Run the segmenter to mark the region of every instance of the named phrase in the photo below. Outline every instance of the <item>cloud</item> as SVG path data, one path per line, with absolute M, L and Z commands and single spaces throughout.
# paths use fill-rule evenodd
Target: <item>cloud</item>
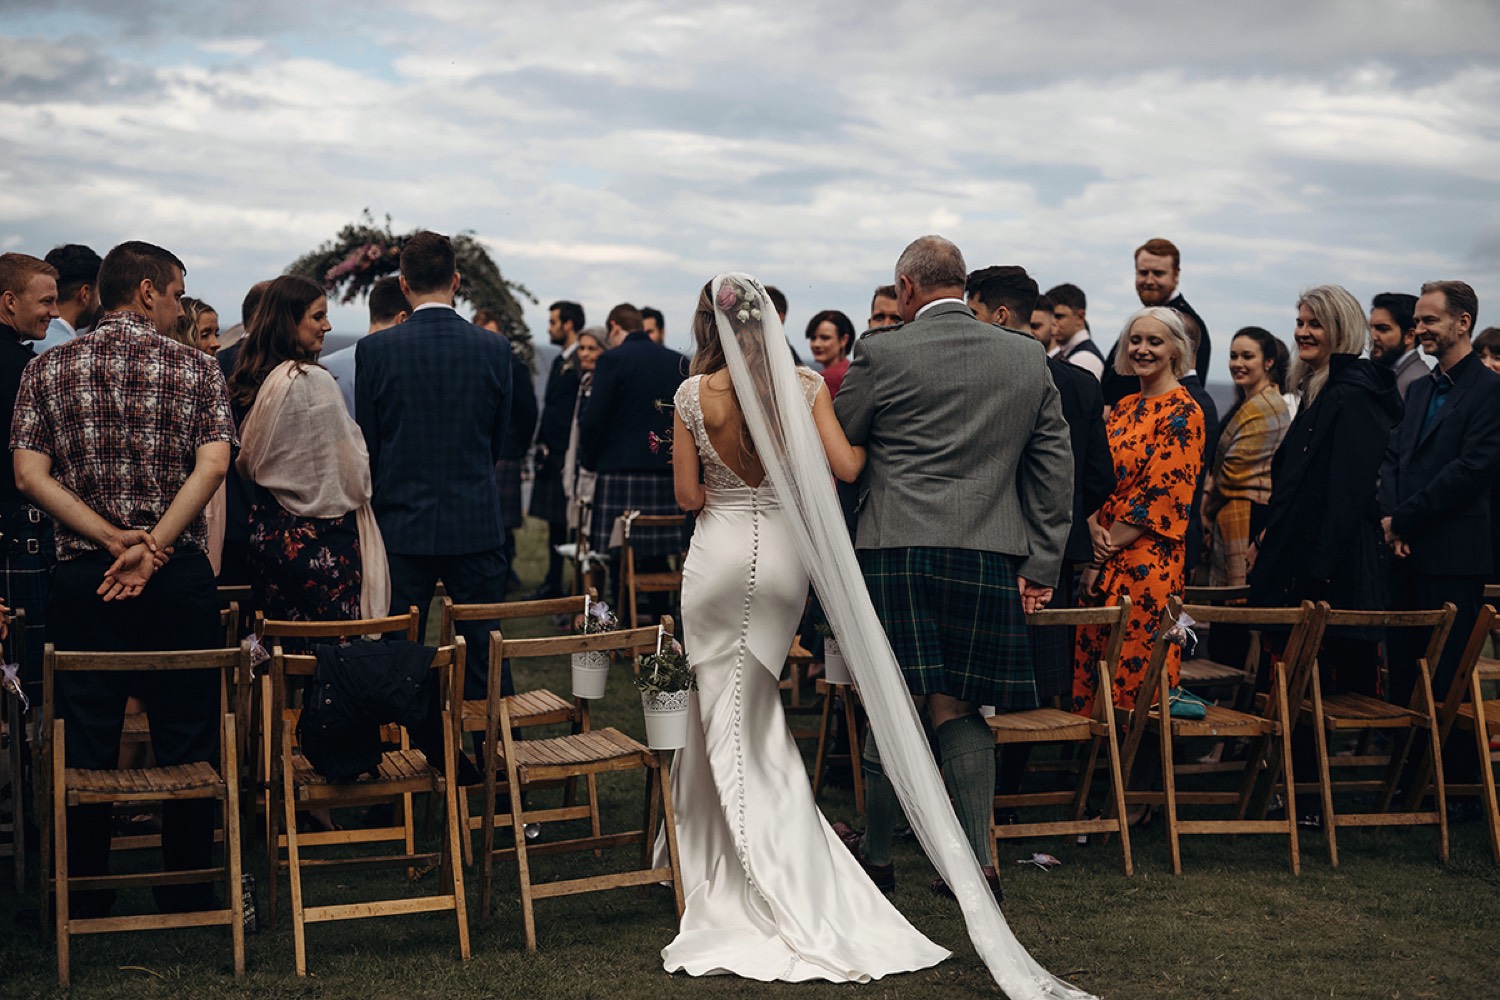
M 1250 6 L 1072 3 L 1009 10 L 946 2 L 704 4 L 682 0 L 604 4 L 511 3 L 490 9 L 461 0 L 255 4 L 82 2 L 60 12 L 53 4 L 9 2 L 0 49 L 0 133 L 11 138 L 0 166 L 0 232 L 23 248 L 146 237 L 174 248 L 190 263 L 190 290 L 223 303 L 329 237 L 367 206 L 402 228 L 474 229 L 508 273 L 548 300 L 577 297 L 598 314 L 618 301 L 648 301 L 664 310 L 679 344 L 698 288 L 715 270 L 750 269 L 792 296 L 791 325 L 828 306 L 860 318 L 906 242 L 939 230 L 962 245 L 971 264 L 1024 263 L 1044 286 L 1071 279 L 1085 288 L 1103 340 L 1134 305 L 1129 252 L 1149 235 L 1169 235 L 1184 251 L 1184 287 L 1219 339 L 1248 322 L 1285 332 L 1297 288 L 1337 280 L 1361 297 L 1442 275 L 1470 277 L 1486 298 L 1500 251 L 1500 10 L 1488 2 L 1270 2 Z M 353 308 L 334 315 L 344 329 L 361 322 Z

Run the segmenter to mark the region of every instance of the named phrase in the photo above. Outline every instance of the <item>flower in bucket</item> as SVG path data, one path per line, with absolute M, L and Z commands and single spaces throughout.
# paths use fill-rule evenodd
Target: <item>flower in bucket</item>
M 584 612 L 576 626 L 577 630 L 584 634 L 595 634 L 617 630 L 620 626 L 617 617 L 606 603 L 589 600 L 586 596 Z
M 674 639 L 669 646 L 660 652 L 643 655 L 638 658 L 638 671 L 634 679 L 636 686 L 643 694 L 651 696 L 697 689 L 696 674 L 679 643 Z

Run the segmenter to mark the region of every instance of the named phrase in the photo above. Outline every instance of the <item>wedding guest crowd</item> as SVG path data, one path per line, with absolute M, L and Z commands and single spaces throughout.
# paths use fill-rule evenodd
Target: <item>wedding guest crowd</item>
M 219 644 L 216 582 L 250 584 L 253 606 L 276 618 L 356 618 L 417 606 L 425 617 L 439 579 L 458 603 L 501 602 L 515 583 L 516 536 L 528 513 L 545 527 L 548 560 L 535 599 L 568 593 L 567 552 L 592 554 L 605 574 L 587 579 L 619 601 L 621 543 L 631 514 L 678 514 L 670 463 L 671 404 L 689 363 L 667 345 L 663 311 L 617 303 L 601 327 L 586 327 L 584 305 L 564 298 L 549 305 L 548 339 L 557 352 L 537 389 L 492 312 L 456 313 L 460 276 L 449 238 L 423 231 L 401 248 L 400 272 L 370 285 L 368 330 L 352 347 L 322 355 L 329 324 L 326 288 L 289 274 L 250 284 L 241 307 L 242 338 L 221 349 L 219 310 L 185 293 L 186 267 L 168 250 L 132 240 L 101 256 L 85 245 L 62 244 L 41 258 L 13 252 L 0 255 L 0 411 L 9 422 L 14 460 L 0 476 L 0 599 L 27 614 L 27 682 L 36 685 L 44 641 L 63 649 L 186 648 Z M 1460 280 L 1373 295 L 1369 312 L 1342 286 L 1309 286 L 1287 312 L 1292 344 L 1263 327 L 1242 326 L 1227 344 L 1234 399 L 1222 421 L 1203 384 L 1212 350 L 1208 327 L 1180 292 L 1181 252 L 1159 237 L 1134 250 L 1134 287 L 1139 303 L 1111 348 L 1096 342 L 1084 289 L 1061 281 L 1041 296 L 1036 279 L 1016 264 L 945 275 L 937 301 L 966 336 L 988 329 L 1053 387 L 1071 448 L 1055 479 L 1070 482 L 1072 527 L 1052 589 L 1051 607 L 1133 602 L 1111 699 L 1122 708 L 1136 704 L 1161 610 L 1191 582 L 1250 589 L 1252 605 L 1291 606 L 1307 598 L 1345 609 L 1459 607 L 1458 621 L 1433 675 L 1441 697 L 1500 560 L 1500 327 L 1478 331 L 1478 296 Z M 70 766 L 114 767 L 126 695 L 143 695 L 162 763 L 213 759 L 215 737 L 206 680 L 78 677 L 57 688 Z M 1034 630 L 1016 704 L 1055 701 L 1079 713 L 1093 712 L 1103 629 Z M 898 346 L 904 306 L 896 285 L 875 287 L 863 335 L 844 311 L 815 309 L 805 326 L 808 354 L 834 398 L 870 341 L 878 353 Z M 1361 691 L 1407 704 L 1422 651 L 1375 634 L 1329 634 L 1324 645 L 1325 691 Z M 177 806 L 166 814 L 168 864 L 203 868 L 212 832 L 199 806 Z M 79 874 L 106 870 L 109 827 L 78 808 L 69 860 Z M 659 569 L 685 549 L 684 529 L 630 529 L 639 570 Z M 470 648 L 467 695 L 484 696 L 488 622 L 462 624 Z M 165 909 L 201 904 L 201 886 L 164 889 Z M 869 482 L 841 490 L 851 529 Z M 78 912 L 106 912 L 109 899 L 87 894 Z M 977 463 L 1000 443 L 966 442 Z M 1181 653 L 1173 649 L 1166 668 L 1176 687 Z M 1019 781 L 1015 767 L 1002 764 L 1001 785 Z M 766 287 L 784 323 L 786 297 Z M 922 364 L 964 366 L 962 355 Z

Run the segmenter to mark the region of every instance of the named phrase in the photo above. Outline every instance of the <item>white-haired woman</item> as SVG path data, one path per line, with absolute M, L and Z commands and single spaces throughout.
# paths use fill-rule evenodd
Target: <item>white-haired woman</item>
M 1271 495 L 1249 573 L 1253 605 L 1292 606 L 1304 599 L 1327 600 L 1336 608 L 1375 610 L 1386 606 L 1385 557 L 1376 498 L 1378 473 L 1391 430 L 1402 414 L 1402 403 L 1391 371 L 1359 357 L 1368 337 L 1366 316 L 1359 302 L 1343 287 L 1328 285 L 1307 289 L 1299 299 L 1295 337 L 1297 353 L 1289 381 L 1302 395 L 1301 407 L 1273 459 Z M 1357 637 L 1328 636 L 1323 649 L 1341 648 L 1321 658 L 1330 690 L 1375 693 L 1378 663 L 1374 644 Z
M 1141 392 L 1123 398 L 1112 410 L 1105 426 L 1117 480 L 1114 491 L 1089 521 L 1096 563 L 1083 574 L 1082 587 L 1087 603 L 1112 604 L 1123 594 L 1132 600 L 1132 612 L 1126 628 L 1113 695 L 1116 705 L 1132 708 L 1147 669 L 1153 631 L 1171 594 L 1181 594 L 1185 573 L 1185 539 L 1195 489 L 1203 462 L 1205 430 L 1203 413 L 1179 379 L 1193 367 L 1194 357 L 1181 315 L 1167 307 L 1147 307 L 1130 316 L 1120 338 L 1114 366 L 1120 375 L 1140 377 Z M 1092 713 L 1097 690 L 1095 665 L 1104 656 L 1105 630 L 1096 626 L 1079 628 L 1074 665 L 1073 709 L 1082 714 Z M 1181 652 L 1173 648 L 1167 666 L 1175 687 Z

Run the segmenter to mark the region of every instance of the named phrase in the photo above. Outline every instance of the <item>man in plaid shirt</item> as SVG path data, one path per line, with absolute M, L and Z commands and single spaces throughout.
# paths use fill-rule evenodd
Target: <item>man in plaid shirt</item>
M 58 562 L 48 601 L 47 637 L 58 649 L 131 651 L 214 648 L 222 643 L 214 577 L 205 552 L 207 532 L 203 509 L 224 478 L 235 434 L 222 375 L 213 358 L 165 337 L 180 318 L 185 268 L 172 253 L 144 242 L 125 242 L 108 253 L 99 270 L 99 289 L 105 314 L 92 332 L 51 350 L 26 367 L 16 401 L 11 441 L 17 486 L 55 520 Z M 56 678 L 57 713 L 66 722 L 67 766 L 98 769 L 116 767 L 126 697 L 142 696 L 159 765 L 217 760 L 217 672 L 77 673 Z M 163 847 L 169 869 L 198 869 L 211 867 L 213 801 L 169 803 L 163 814 Z M 108 871 L 110 806 L 78 806 L 69 810 L 69 867 L 78 876 Z M 165 912 L 211 908 L 210 885 L 159 886 L 156 901 Z M 113 893 L 74 893 L 71 912 L 80 917 L 107 914 Z

